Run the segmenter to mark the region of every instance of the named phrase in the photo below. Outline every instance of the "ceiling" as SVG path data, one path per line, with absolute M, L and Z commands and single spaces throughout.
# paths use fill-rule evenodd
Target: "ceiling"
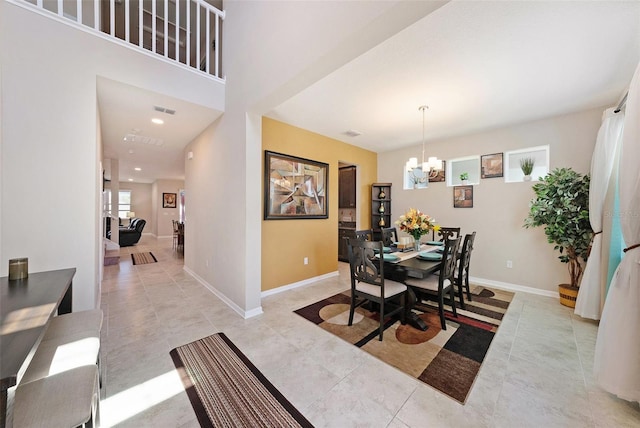
M 384 152 L 420 143 L 422 139 L 422 115 L 418 106 L 427 105 L 425 141 L 479 132 L 485 130 L 615 103 L 627 88 L 640 57 L 640 2 L 582 1 L 534 1 L 522 2 L 452 1 L 298 94 L 266 115 L 273 118 L 333 138 L 377 152 Z M 353 138 L 344 133 L 350 129 L 363 134 Z
M 152 183 L 158 179 L 184 180 L 184 147 L 221 115 L 219 111 L 153 92 L 100 77 L 97 84 L 97 94 L 100 113 L 104 159 L 118 159 L 120 182 L 130 181 L 138 183 Z M 175 111 L 174 115 L 157 111 L 156 106 Z M 154 117 L 165 121 L 162 125 L 155 124 L 151 121 Z M 110 179 L 110 171 L 107 167 L 105 178 Z
M 562 114 L 615 104 L 625 92 L 640 58 L 640 2 L 598 1 L 530 1 L 524 2 L 452 1 L 304 90 L 265 115 L 274 119 L 377 152 L 383 152 L 421 143 L 422 139 L 422 114 L 417 107 L 427 104 L 425 140 L 429 141 L 468 134 Z M 119 159 L 121 181 L 152 182 L 158 179 L 184 179 L 183 148 L 221 114 L 216 111 L 104 79 L 99 79 L 98 94 L 105 157 Z M 177 110 L 174 116 L 153 111 L 155 105 Z M 164 126 L 151 124 L 152 116 L 164 119 Z M 129 141 L 122 140 L 128 133 L 141 136 Z M 349 129 L 363 134 L 355 137 L 346 135 Z M 155 146 L 156 139 L 164 142 Z

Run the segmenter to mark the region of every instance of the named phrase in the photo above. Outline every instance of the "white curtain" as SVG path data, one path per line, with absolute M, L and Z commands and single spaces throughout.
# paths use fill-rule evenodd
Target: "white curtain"
M 603 114 L 603 120 L 598 135 L 592 158 L 590 174 L 591 178 L 589 192 L 589 214 L 591 226 L 595 233 L 590 253 L 580 286 L 575 309 L 575 314 L 585 318 L 599 320 L 601 313 L 602 277 L 602 264 L 601 260 L 602 244 L 603 216 L 604 202 L 615 159 L 617 145 L 621 142 L 624 119 L 624 112 L 615 113 L 613 108 L 606 110 Z
M 624 240 L 627 246 L 625 254 L 614 276 L 605 302 L 597 338 L 594 361 L 594 376 L 597 383 L 607 391 L 629 401 L 640 401 L 640 245 L 640 220 L 640 64 L 636 70 L 629 89 L 626 108 L 626 120 L 624 128 L 620 159 L 619 180 L 621 223 Z

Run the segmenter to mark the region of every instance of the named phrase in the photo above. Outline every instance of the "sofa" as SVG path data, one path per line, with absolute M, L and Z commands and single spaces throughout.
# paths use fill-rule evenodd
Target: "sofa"
M 135 245 L 141 238 L 142 232 L 146 223 L 146 220 L 138 218 L 132 218 L 129 225 L 125 227 L 119 227 L 119 243 L 120 247 L 123 247 Z M 111 237 L 111 231 L 109 231 L 108 236 L 109 240 Z

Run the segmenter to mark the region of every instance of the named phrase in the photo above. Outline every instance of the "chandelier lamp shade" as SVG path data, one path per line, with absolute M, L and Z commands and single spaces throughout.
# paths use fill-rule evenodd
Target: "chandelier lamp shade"
M 429 106 L 423 105 L 418 108 L 422 113 L 423 118 L 422 125 L 422 156 L 420 165 L 417 157 L 411 157 L 406 163 L 406 168 L 407 172 L 413 172 L 415 169 L 420 168 L 423 174 L 429 171 L 440 170 L 442 169 L 442 161 L 437 159 L 437 157 L 428 157 L 428 161 L 425 161 L 425 113 Z

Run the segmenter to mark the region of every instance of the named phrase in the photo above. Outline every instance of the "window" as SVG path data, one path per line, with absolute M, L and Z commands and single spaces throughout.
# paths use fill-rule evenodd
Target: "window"
M 538 177 L 543 177 L 547 175 L 549 171 L 549 146 L 547 145 L 509 151 L 505 152 L 504 159 L 504 172 L 505 182 L 520 182 L 524 181 L 524 175 L 520 166 L 521 159 L 532 159 L 534 162 L 533 170 L 531 174 L 532 181 L 538 181 Z
M 458 158 L 447 161 L 446 168 L 446 174 L 447 186 L 457 186 L 463 184 L 460 176 L 464 173 L 468 173 L 467 184 L 472 184 L 477 185 L 480 181 L 480 156 L 470 156 L 468 157 Z
M 128 218 L 128 214 L 131 210 L 131 190 L 123 190 L 119 191 L 118 202 L 118 218 Z M 105 213 L 108 215 L 112 215 L 111 190 L 107 189 L 105 192 Z
M 119 208 L 118 217 L 123 218 L 128 218 L 128 214 L 131 210 L 131 190 L 125 190 L 123 191 L 119 191 L 119 196 L 118 200 Z

